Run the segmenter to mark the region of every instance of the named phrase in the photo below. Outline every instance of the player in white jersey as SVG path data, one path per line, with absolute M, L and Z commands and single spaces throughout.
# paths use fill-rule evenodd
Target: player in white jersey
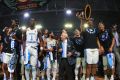
M 39 32 L 38 32 L 36 28 L 35 30 L 35 19 L 32 18 L 30 22 L 30 25 L 28 29 L 27 27 L 26 34 L 25 33 L 24 37 L 23 41 L 25 41 L 24 44 L 24 49 L 23 50 L 25 58 L 24 62 L 25 66 L 25 74 L 26 80 L 30 80 L 30 75 L 29 77 L 30 73 L 30 69 L 32 72 L 32 80 L 36 80 L 36 70 L 38 58 L 38 44 L 41 43 L 41 36 Z M 40 45 L 41 47 L 41 44 Z
M 46 70 L 47 78 L 47 80 L 51 80 L 51 75 L 50 77 L 51 70 L 52 72 L 53 77 L 52 80 L 55 80 L 56 76 L 57 68 L 57 61 L 55 52 L 56 44 L 56 40 L 53 38 L 54 36 L 53 32 L 50 32 L 48 36 L 50 36 L 45 40 L 44 41 L 44 49 L 46 52 L 46 59 L 45 57 L 46 61 L 45 59 L 45 65 L 44 65 Z

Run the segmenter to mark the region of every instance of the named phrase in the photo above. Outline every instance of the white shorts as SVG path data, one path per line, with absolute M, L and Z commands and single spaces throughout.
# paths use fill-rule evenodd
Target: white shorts
M 28 60 L 29 62 L 30 61 L 30 64 L 35 67 L 37 66 L 38 54 L 37 49 L 38 51 L 37 47 L 36 49 L 30 46 L 29 46 L 27 47 L 26 48 L 25 53 L 24 64 L 28 64 Z M 28 55 L 29 53 L 30 55 L 31 56 Z M 30 59 L 30 60 L 29 60 L 29 59 Z
M 97 64 L 99 59 L 99 53 L 98 49 L 86 49 L 84 50 L 85 54 L 85 57 L 87 64 Z
M 8 64 L 13 54 L 9 53 L 3 53 L 3 63 L 4 63 Z

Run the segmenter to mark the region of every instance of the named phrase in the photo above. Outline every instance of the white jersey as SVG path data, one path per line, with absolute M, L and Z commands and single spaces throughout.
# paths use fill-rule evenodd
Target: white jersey
M 52 40 L 48 38 L 46 39 L 47 43 L 47 47 L 48 49 L 54 46 L 56 46 L 56 41 L 57 40 L 53 39 Z
M 54 39 L 50 40 L 52 39 L 48 38 L 46 39 L 47 43 L 47 48 L 49 49 L 50 48 L 54 48 L 52 47 L 56 46 L 56 40 Z M 53 53 L 51 52 L 49 52 L 49 56 L 51 61 L 53 61 Z M 48 65 L 50 64 L 48 63 L 47 63 Z M 47 59 L 49 60 L 48 57 Z M 48 60 L 47 62 L 49 62 Z
M 26 46 L 31 46 L 36 47 L 38 44 L 38 34 L 37 29 L 30 30 L 32 29 L 28 28 L 27 27 L 26 36 Z

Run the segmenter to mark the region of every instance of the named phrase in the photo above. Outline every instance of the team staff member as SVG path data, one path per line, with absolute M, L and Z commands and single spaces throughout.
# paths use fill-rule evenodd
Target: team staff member
M 73 47 L 72 42 L 68 39 L 68 35 L 67 32 L 62 32 L 61 37 L 60 47 L 59 51 L 61 52 L 61 59 L 59 65 L 59 80 L 65 80 L 66 80 L 66 79 L 64 79 L 64 73 L 65 71 L 66 75 L 67 80 L 71 80 L 75 80 L 74 75 L 75 77 L 74 72 L 74 66 L 73 68 L 74 64 L 74 59 L 72 57 L 73 53 L 72 52 L 73 48 L 71 47 Z

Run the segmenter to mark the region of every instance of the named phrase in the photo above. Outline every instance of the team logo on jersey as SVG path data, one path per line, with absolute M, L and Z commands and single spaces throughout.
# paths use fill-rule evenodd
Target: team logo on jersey
M 107 31 L 103 32 L 105 33 L 102 33 L 100 37 L 101 41 L 103 41 L 107 40 L 109 36 Z
M 81 38 L 77 38 L 79 39 L 75 39 L 75 43 L 78 45 L 81 45 L 83 43 Z
M 95 29 L 87 28 L 89 29 L 86 29 L 87 32 L 91 34 L 95 34 L 96 30 L 95 32 Z

